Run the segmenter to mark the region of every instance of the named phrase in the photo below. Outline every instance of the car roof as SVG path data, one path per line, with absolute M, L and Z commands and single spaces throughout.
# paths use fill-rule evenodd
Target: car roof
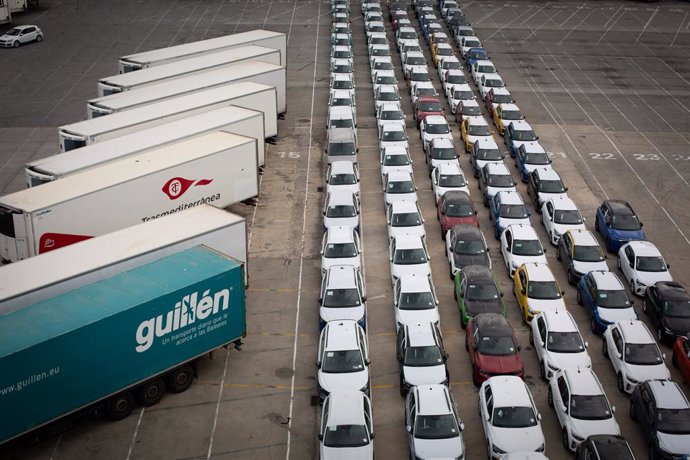
M 424 57 L 424 55 L 422 51 L 419 51 L 415 50 L 407 53 L 406 58 L 411 57 Z
M 539 240 L 538 236 L 535 230 L 531 225 L 517 224 L 512 224 L 507 227 L 507 229 L 510 229 L 513 235 L 513 239 L 528 240 Z
M 510 95 L 510 93 L 507 88 L 503 87 L 492 87 L 489 91 L 489 92 L 493 92 L 494 95 L 499 94 Z
M 503 375 L 492 377 L 487 381 L 492 390 L 493 402 L 494 408 L 498 407 L 515 406 L 526 406 L 533 407 L 525 382 L 518 376 Z
M 412 181 L 412 176 L 409 171 L 405 170 L 394 169 L 387 172 L 387 177 L 389 182 L 402 181 Z
M 425 384 L 416 386 L 417 399 L 416 402 L 417 411 L 418 415 L 439 415 L 452 413 L 452 409 L 449 405 L 450 397 L 447 386 L 440 384 Z
M 377 87 L 377 91 L 380 92 L 393 92 L 398 93 L 398 89 L 395 85 L 391 85 L 385 84 L 386 85 L 381 85 Z
M 364 394 L 360 391 L 338 391 L 328 394 L 329 402 L 328 426 L 345 425 L 364 425 L 365 421 L 363 409 L 364 405 Z
M 406 128 L 400 124 L 396 123 L 386 123 L 388 124 L 384 124 L 382 130 L 385 131 L 401 131 L 406 133 Z
M 648 241 L 631 241 L 626 245 L 629 245 L 633 250 L 636 256 L 661 256 L 661 254 L 657 247 L 652 243 Z
M 649 330 L 642 320 L 627 320 L 616 322 L 626 342 L 633 343 L 655 343 L 655 341 Z
M 412 32 L 416 33 L 416 30 L 412 27 L 401 27 L 397 30 L 400 32 Z
M 352 265 L 334 265 L 328 268 L 328 278 L 329 282 L 327 286 L 329 288 L 351 288 L 356 286 L 356 267 Z
M 562 309 L 556 310 L 544 310 L 539 313 L 547 324 L 550 331 L 559 332 L 568 332 L 579 331 L 576 322 L 569 311 Z
M 401 213 L 408 213 L 419 212 L 419 210 L 416 202 L 403 200 L 404 201 L 395 201 L 390 204 L 391 208 L 391 212 L 394 214 Z
M 11 28 L 22 30 L 27 28 L 34 27 L 38 28 L 38 26 L 29 24 L 25 24 L 27 25 L 18 25 Z
M 469 120 L 467 121 L 468 125 L 484 125 L 488 126 L 488 122 L 486 120 L 483 116 L 470 116 L 465 119 Z
M 472 203 L 471 199 L 468 193 L 464 191 L 460 190 L 450 190 L 444 193 L 443 198 L 444 202 L 450 202 L 450 201 L 458 203 Z
M 422 275 L 413 274 L 405 274 L 401 275 L 398 279 L 400 286 L 400 292 L 427 292 L 431 291 L 430 281 L 428 276 Z
M 338 320 L 334 321 L 329 321 L 324 328 L 324 334 L 326 334 L 326 343 L 325 350 L 354 350 L 359 348 L 359 341 L 356 321 L 352 320 Z
M 331 90 L 330 94 L 332 99 L 343 98 L 348 99 L 352 99 L 352 91 L 350 90 L 336 89 L 335 90 Z
M 354 142 L 355 136 L 353 128 L 347 127 L 335 128 L 331 127 L 328 131 L 328 143 L 345 142 Z
M 473 39 L 479 41 L 479 38 L 475 35 L 471 35 L 473 36 L 465 36 L 464 35 L 463 40 L 471 40 Z
M 422 240 L 422 236 L 406 233 L 404 234 L 398 235 L 393 238 L 396 244 L 396 249 L 406 249 L 421 248 L 423 247 Z
M 532 130 L 532 129 L 531 125 L 524 120 L 515 120 L 511 122 L 511 123 L 516 130 Z
M 435 96 L 425 95 L 417 98 L 417 102 L 440 102 L 439 96 Z M 434 85 L 430 86 L 433 87 L 433 86 Z M 419 86 L 416 87 L 419 88 Z
M 488 267 L 481 265 L 470 265 L 462 268 L 461 274 L 467 279 L 468 283 L 471 283 L 481 281 L 489 281 L 495 284 L 495 278 L 493 272 Z
M 556 211 L 557 210 L 578 210 L 577 206 L 573 200 L 566 196 L 558 196 L 549 199 L 548 201 L 552 203 Z
M 355 167 L 353 163 L 349 161 L 339 160 L 337 161 L 333 161 L 330 166 L 330 173 L 332 174 L 336 173 L 340 174 L 345 173 L 355 173 Z
M 496 313 L 481 313 L 481 314 L 474 316 L 471 320 L 476 328 L 480 330 L 482 336 L 510 336 L 514 335 L 513 329 L 507 319 L 502 314 Z
M 590 395 L 600 395 L 604 394 L 601 384 L 593 370 L 590 368 L 565 368 L 563 371 L 563 375 L 569 384 L 570 390 L 570 394 L 583 396 Z
M 408 151 L 404 146 L 398 145 L 393 145 L 389 146 L 385 146 L 383 149 L 383 155 L 409 155 Z
M 521 195 L 516 191 L 500 191 L 495 195 L 500 202 L 500 204 L 524 204 L 524 201 Z
M 441 63 L 450 62 L 459 62 L 459 59 L 455 56 L 444 56 L 442 57 L 441 58 Z
M 487 150 L 490 149 L 498 149 L 498 145 L 497 144 L 493 138 L 485 137 L 479 137 L 475 143 L 476 145 L 477 143 L 478 148 L 482 148 Z M 485 144 L 487 145 L 482 145 Z
M 476 106 L 478 107 L 479 105 L 478 101 L 474 99 L 464 99 L 466 100 L 461 100 L 460 103 L 461 105 L 462 103 L 463 107 Z M 483 142 L 487 142 L 489 140 L 482 140 Z
M 432 346 L 437 345 L 433 332 L 433 325 L 430 321 L 429 323 L 424 323 L 410 324 L 405 326 L 407 331 L 407 339 L 411 347 L 428 346 Z
M 614 272 L 608 271 L 598 270 L 589 272 L 590 279 L 591 277 L 599 290 L 624 290 L 625 288 L 622 282 Z
M 537 141 L 529 141 L 527 142 L 523 142 L 519 147 L 520 150 L 524 150 L 525 153 L 545 153 L 546 151 L 542 145 Z M 499 104 L 503 106 L 510 104 Z
M 410 67 L 410 73 L 429 73 L 428 69 L 426 65 L 414 65 Z
M 482 234 L 480 229 L 474 225 L 466 224 L 457 224 L 452 227 L 452 232 L 460 238 L 467 240 L 473 240 L 482 239 Z
M 444 116 L 438 115 L 429 115 L 422 121 L 426 124 L 443 124 L 448 125 L 448 123 Z
M 623 200 L 612 199 L 610 200 L 605 200 L 604 203 L 608 205 L 613 213 L 623 215 L 630 215 L 634 214 L 631 206 L 628 202 Z
M 336 51 L 351 51 L 351 49 L 349 46 L 341 45 L 335 45 L 332 49 L 331 51 L 335 52 Z
M 401 111 L 400 104 L 396 103 L 387 102 L 382 104 L 380 109 L 382 112 L 385 111 Z
M 619 435 L 605 435 L 592 435 L 588 437 L 588 441 L 591 442 L 597 454 L 597 458 L 605 459 L 612 458 L 613 455 L 620 455 L 622 449 L 625 449 L 628 455 L 622 460 L 629 459 L 634 459 L 631 449 L 625 438 Z
M 350 81 L 354 80 L 353 75 L 350 73 L 331 73 L 330 75 L 333 80 L 343 80 Z M 349 91 L 347 90 L 342 90 L 345 91 Z
M 391 76 L 395 77 L 395 73 L 394 70 L 377 70 L 375 74 L 375 77 Z
M 501 162 L 493 163 L 487 163 L 484 167 L 489 175 L 510 175 L 510 171 L 505 163 Z
M 485 59 L 483 60 L 476 60 L 473 64 L 478 66 L 481 65 L 492 65 L 493 67 L 493 63 L 491 60 Z
M 436 46 L 438 48 L 445 48 L 452 49 L 452 45 L 451 45 L 448 43 L 437 43 Z M 439 36 L 447 36 L 445 33 L 441 32 L 436 32 L 432 35 Z
M 353 227 L 347 226 L 334 226 L 327 229 L 326 234 L 326 243 L 338 244 L 339 243 L 346 243 L 354 241 L 353 231 L 354 232 Z
M 327 200 L 328 200 L 328 205 L 354 205 L 354 193 L 348 190 L 332 189 L 334 190 L 329 192 Z
M 543 168 L 536 168 L 534 171 L 541 180 L 558 180 L 561 178 L 558 174 L 553 168 L 549 167 Z
M 424 88 L 430 88 L 435 89 L 432 82 L 418 82 L 414 83 L 413 88 L 414 90 Z M 424 100 L 428 97 L 431 97 L 437 100 L 439 99 L 435 96 L 421 96 L 417 99 L 420 100 Z
M 598 242 L 596 238 L 589 230 L 581 229 L 572 229 L 565 232 L 570 235 L 572 241 L 575 246 L 599 246 Z
M 501 110 L 514 111 L 519 111 L 519 107 L 515 104 L 513 103 L 501 103 L 497 105 L 502 108 L 501 109 Z
M 523 265 L 527 273 L 528 280 L 533 281 L 555 281 L 555 277 L 547 264 L 542 262 L 529 262 L 524 264 Z M 516 235 L 515 238 L 518 239 L 521 235 Z
M 686 300 L 690 298 L 690 294 L 680 283 L 671 281 L 660 281 L 655 284 L 657 291 L 661 295 L 666 299 L 671 300 Z
M 439 169 L 439 174 L 446 175 L 461 175 L 465 176 L 457 163 L 440 163 L 435 169 Z
M 353 119 L 354 115 L 350 106 L 331 106 L 329 107 L 330 119 L 341 119 L 343 118 L 348 119 Z M 336 129 L 335 127 L 330 129 Z M 344 129 L 349 129 L 348 127 Z
M 499 79 L 497 80 L 502 80 L 502 79 L 499 74 L 494 72 L 495 73 L 487 73 L 482 75 L 482 79 L 485 80 L 494 80 Z
M 688 401 L 679 386 L 674 381 L 654 380 L 649 380 L 647 385 L 654 397 L 657 407 L 661 409 L 683 409 L 689 407 Z
M 445 71 L 447 75 L 459 75 L 464 77 L 465 75 L 463 71 L 459 69 L 448 69 Z
M 431 140 L 431 144 L 430 147 L 435 148 L 454 148 L 454 143 L 452 139 L 444 138 L 435 138 Z

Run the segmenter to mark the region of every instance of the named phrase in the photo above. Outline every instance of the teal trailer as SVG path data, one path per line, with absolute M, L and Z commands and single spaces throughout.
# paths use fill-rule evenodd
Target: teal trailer
M 128 416 L 137 402 L 146 406 L 157 403 L 165 391 L 178 392 L 186 390 L 195 376 L 195 360 L 219 347 L 238 342 L 246 333 L 244 266 L 232 258 L 203 246 L 197 246 L 80 288 L 0 316 L 0 405 L 3 415 L 0 419 L 0 444 L 75 412 L 100 406 L 111 418 L 118 419 Z

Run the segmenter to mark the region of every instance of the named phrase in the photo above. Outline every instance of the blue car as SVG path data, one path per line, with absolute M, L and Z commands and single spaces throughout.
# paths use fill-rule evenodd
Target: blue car
M 586 308 L 590 316 L 590 326 L 593 333 L 601 335 L 609 325 L 617 321 L 636 320 L 638 316 L 633 307 L 633 302 L 629 297 L 623 284 L 614 272 L 608 271 L 591 271 L 581 277 L 577 287 L 577 302 Z
M 533 142 L 539 139 L 534 132 L 530 124 L 523 120 L 517 120 L 511 122 L 506 128 L 504 134 L 504 142 L 509 149 L 512 157 L 515 158 L 517 154 L 519 147 L 526 142 Z
M 497 240 L 508 225 L 518 224 L 531 225 L 529 218 L 531 214 L 528 210 L 519 192 L 513 191 L 499 191 L 490 201 L 489 207 L 490 213 L 490 218 L 494 224 L 494 235 Z
M 609 252 L 617 253 L 621 246 L 631 241 L 645 240 L 645 235 L 642 229 L 643 224 L 639 220 L 629 203 L 622 200 L 605 200 L 600 207 L 597 208 L 595 222 L 595 228 L 602 236 L 605 242 L 606 248 Z
M 552 162 L 545 150 L 537 141 L 533 142 L 526 142 L 519 146 L 515 160 L 515 164 L 519 171 L 520 171 L 522 182 L 527 183 L 529 180 L 531 173 L 537 168 L 550 166 Z
M 468 72 L 471 72 L 471 68 L 474 63 L 479 60 L 486 60 L 490 59 L 487 52 L 484 48 L 470 48 L 465 57 L 466 61 L 467 67 Z

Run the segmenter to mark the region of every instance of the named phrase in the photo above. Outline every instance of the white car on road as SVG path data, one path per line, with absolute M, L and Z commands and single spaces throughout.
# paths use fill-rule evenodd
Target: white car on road
M 524 264 L 531 263 L 540 263 L 547 264 L 543 247 L 535 230 L 531 225 L 509 225 L 502 233 L 500 239 L 501 252 L 503 256 L 505 264 L 511 278 L 513 277 L 517 268 Z
M 630 241 L 621 247 L 618 252 L 618 268 L 622 271 L 625 278 L 628 282 L 633 293 L 638 296 L 644 296 L 645 292 L 647 286 L 652 286 L 659 281 L 673 281 L 668 265 L 659 251 L 654 244 L 648 241 Z
M 395 285 L 397 279 L 404 275 L 410 275 L 414 274 L 419 277 L 426 277 L 431 275 L 431 271 L 429 262 L 430 258 L 428 252 L 424 239 L 418 235 L 400 235 L 390 239 L 389 248 L 389 255 L 390 271 L 393 285 Z
M 566 368 L 591 368 L 591 360 L 587 351 L 588 343 L 583 340 L 576 323 L 570 312 L 564 308 L 555 310 L 543 310 L 533 318 L 530 328 L 530 344 L 534 347 L 539 361 L 542 378 L 548 381 L 558 370 Z
M 562 234 L 569 230 L 586 230 L 584 219 L 573 200 L 568 197 L 560 197 L 556 198 L 551 198 L 542 205 L 541 221 L 544 226 L 549 237 L 549 241 L 552 245 L 557 246 Z

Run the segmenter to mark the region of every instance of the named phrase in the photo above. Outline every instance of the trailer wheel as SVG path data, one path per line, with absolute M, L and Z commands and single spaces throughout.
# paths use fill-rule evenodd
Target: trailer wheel
M 169 391 L 173 393 L 180 393 L 186 391 L 191 386 L 194 376 L 194 370 L 191 365 L 187 364 L 170 372 L 166 377 L 166 384 Z
M 135 402 L 135 398 L 129 390 L 115 395 L 108 400 L 106 412 L 109 418 L 113 420 L 120 420 L 125 418 L 130 415 L 130 414 L 134 408 Z
M 139 386 L 135 391 L 136 402 L 145 407 L 151 406 L 157 404 L 162 398 L 165 392 L 165 383 L 162 378 L 155 378 Z

